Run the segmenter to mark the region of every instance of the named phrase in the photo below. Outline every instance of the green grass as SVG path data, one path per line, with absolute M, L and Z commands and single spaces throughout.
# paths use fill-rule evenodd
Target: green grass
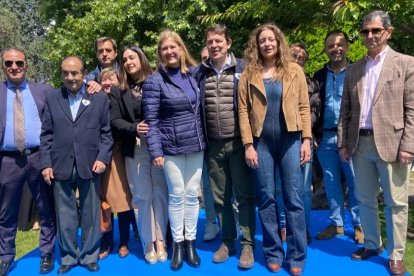
M 27 230 L 29 231 L 18 231 L 16 241 L 16 257 L 17 259 L 23 256 L 31 251 L 37 247 L 38 247 L 39 231 Z M 405 257 L 405 261 L 406 267 L 410 274 L 414 275 L 414 240 L 407 240 Z M 382 228 L 382 232 L 383 242 L 386 243 L 385 220 L 383 212 L 381 207 L 380 218 Z M 409 225 L 414 228 L 414 202 L 411 202 L 409 210 Z
M 16 242 L 16 257 L 17 259 L 23 256 L 31 251 L 37 247 L 38 247 L 39 243 L 39 235 L 40 231 L 37 231 L 29 230 L 27 231 L 17 231 Z

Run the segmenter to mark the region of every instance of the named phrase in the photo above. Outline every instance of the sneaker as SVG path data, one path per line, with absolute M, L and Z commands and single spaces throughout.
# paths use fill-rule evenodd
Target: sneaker
M 205 230 L 204 236 L 203 237 L 204 241 L 207 241 L 215 239 L 217 235 L 220 231 L 220 228 L 218 224 L 208 222 L 206 225 Z
M 336 236 L 340 236 L 344 235 L 344 230 L 343 226 L 340 226 L 330 225 L 323 230 L 323 231 L 319 233 L 316 237 L 317 240 L 326 240 L 334 238 Z
M 364 244 L 364 236 L 361 226 L 355 226 L 354 229 L 354 239 L 357 244 Z

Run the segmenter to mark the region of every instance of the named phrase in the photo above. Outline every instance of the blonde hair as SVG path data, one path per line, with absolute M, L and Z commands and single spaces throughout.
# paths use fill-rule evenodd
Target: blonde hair
M 247 66 L 245 70 L 248 79 L 252 79 L 254 76 L 262 73 L 264 68 L 263 63 L 264 61 L 260 53 L 259 44 L 258 40 L 261 33 L 266 30 L 270 30 L 275 34 L 275 38 L 277 42 L 277 48 L 274 62 L 274 66 L 276 70 L 274 70 L 274 74 L 272 79 L 277 80 L 281 80 L 286 74 L 290 74 L 292 69 L 291 68 L 290 63 L 292 60 L 290 53 L 289 47 L 286 41 L 285 37 L 283 33 L 276 25 L 272 24 L 265 24 L 255 29 L 251 34 L 248 42 L 247 47 L 244 52 L 245 58 L 247 62 Z
M 112 68 L 104 68 L 100 73 L 99 78 L 101 82 L 104 78 L 110 77 L 115 75 L 117 78 L 119 82 L 119 76 L 116 70 Z
M 157 49 L 157 59 L 158 65 L 162 64 L 161 47 L 164 42 L 169 39 L 172 39 L 182 50 L 182 54 L 180 60 L 180 70 L 182 74 L 186 74 L 189 70 L 190 65 L 191 66 L 195 66 L 197 64 L 193 57 L 192 57 L 182 39 L 179 35 L 179 34 L 173 31 L 163 31 L 160 35 L 158 40 Z

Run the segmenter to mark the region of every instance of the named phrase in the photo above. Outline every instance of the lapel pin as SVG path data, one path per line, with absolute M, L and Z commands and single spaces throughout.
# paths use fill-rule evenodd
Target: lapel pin
M 85 99 L 81 99 L 83 100 L 81 101 L 84 106 L 88 106 L 90 104 L 90 100 Z

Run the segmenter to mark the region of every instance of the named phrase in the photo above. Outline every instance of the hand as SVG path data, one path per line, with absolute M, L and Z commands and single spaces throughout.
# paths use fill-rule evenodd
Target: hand
M 96 160 L 93 165 L 92 170 L 94 173 L 99 174 L 103 173 L 104 172 L 106 167 L 105 163 L 101 162 L 103 161 Z
M 258 157 L 257 153 L 252 144 L 249 144 L 245 145 L 245 159 L 248 167 L 255 169 L 259 167 L 258 158 Z
M 163 168 L 164 166 L 164 157 L 160 156 L 161 157 L 157 157 L 152 161 L 154 166 L 158 168 Z
M 403 166 L 408 165 L 413 163 L 414 155 L 413 153 L 408 152 L 400 150 L 399 153 L 399 157 L 400 165 Z
M 53 169 L 49 167 L 44 169 L 43 168 L 42 173 L 43 177 L 46 183 L 50 186 L 52 182 L 53 178 L 54 180 Z
M 100 84 L 94 81 L 89 81 L 87 84 L 87 91 L 89 94 L 93 94 L 98 92 L 102 90 L 102 88 Z
M 137 132 L 139 136 L 143 135 L 143 136 L 147 134 L 149 129 L 149 128 L 148 124 L 147 124 L 144 119 L 144 121 L 141 121 L 137 126 Z
M 304 139 L 301 146 L 301 152 L 300 150 L 301 156 L 300 162 L 301 166 L 302 166 L 310 160 L 311 156 L 310 142 L 310 138 L 304 138 Z
M 351 159 L 351 153 L 350 155 L 348 148 L 346 147 L 344 147 L 339 149 L 339 156 L 341 160 L 341 161 L 345 162 L 349 162 Z

